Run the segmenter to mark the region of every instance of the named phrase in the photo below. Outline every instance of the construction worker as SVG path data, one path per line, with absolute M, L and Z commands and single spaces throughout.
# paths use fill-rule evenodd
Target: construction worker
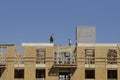
M 69 46 L 73 44 L 72 43 L 71 39 L 68 39 L 69 43 L 68 44 Z
M 53 43 L 54 39 L 54 34 L 51 35 L 49 41 L 50 39 L 50 43 Z

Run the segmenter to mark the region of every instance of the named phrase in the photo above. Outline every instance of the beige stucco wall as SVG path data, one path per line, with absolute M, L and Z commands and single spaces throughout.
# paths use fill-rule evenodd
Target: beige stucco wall
M 15 47 L 13 46 L 11 47 L 7 47 L 7 51 L 6 55 L 7 59 L 5 60 L 7 60 L 6 67 L 4 70 L 3 74 L 2 74 L 1 78 L 5 80 L 14 80 L 14 63 L 12 58 L 10 57 L 14 57 L 15 53 L 15 49 L 14 51 Z
M 104 62 L 105 61 L 105 59 L 97 59 L 97 61 L 99 61 L 99 62 L 95 62 L 96 65 L 95 65 L 95 75 L 96 77 L 95 78 L 96 80 L 101 80 L 102 77 L 102 80 L 107 80 L 107 70 L 106 70 L 106 63 Z M 107 54 L 106 54 L 107 50 L 106 50 L 106 47 L 102 47 L 102 46 L 100 46 L 95 48 L 95 57 L 98 57 L 98 58 L 105 58 Z M 101 62 L 100 62 L 101 61 Z
M 120 51 L 116 48 L 118 47 L 112 46 L 103 46 L 101 45 L 97 46 L 93 45 L 91 46 L 77 46 L 77 67 L 75 68 L 70 67 L 66 68 L 62 67 L 57 68 L 53 67 L 54 60 L 53 56 L 54 58 L 54 46 L 23 46 L 24 48 L 24 56 L 25 60 L 23 70 L 24 68 L 24 80 L 36 80 L 36 73 L 35 75 L 36 68 L 36 64 L 35 60 L 36 54 L 35 56 L 36 52 L 36 48 L 37 49 L 43 48 L 46 49 L 46 63 L 44 68 L 46 72 L 45 71 L 46 75 L 46 80 L 58 80 L 60 70 L 70 70 L 73 74 L 71 76 L 71 80 L 85 80 L 85 70 L 88 69 L 95 69 L 95 80 L 101 80 L 102 77 L 102 80 L 107 80 L 107 63 L 105 63 L 106 59 L 103 58 L 107 57 L 107 49 L 112 48 L 117 49 L 118 54 L 117 55 L 119 58 L 120 56 Z M 16 53 L 15 50 L 15 46 L 9 46 L 11 47 L 7 47 L 7 51 L 6 58 L 7 56 L 6 61 L 7 59 L 6 67 L 1 77 L 1 79 L 6 80 L 14 80 L 14 68 L 15 70 L 14 63 L 14 58 Z M 96 59 L 95 61 L 96 61 L 93 68 L 90 67 L 85 68 L 85 58 L 84 60 L 85 54 L 85 49 L 95 49 L 95 57 L 100 59 Z M 120 63 L 118 63 L 117 66 L 119 68 L 115 68 L 118 70 L 118 80 L 120 79 Z M 72 50 L 75 47 L 71 47 Z M 118 61 L 120 62 L 120 58 Z M 52 74 L 52 75 L 50 74 L 51 72 Z M 91 65 L 90 63 L 89 67 L 90 65 Z

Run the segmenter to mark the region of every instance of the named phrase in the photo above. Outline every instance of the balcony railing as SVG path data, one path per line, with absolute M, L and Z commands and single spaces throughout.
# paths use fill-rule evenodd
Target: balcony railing
M 75 57 L 55 57 L 54 60 L 54 66 L 56 67 L 61 66 L 65 67 L 66 65 L 67 67 L 70 66 L 74 67 L 72 66 L 76 67 L 77 66 L 77 62 Z

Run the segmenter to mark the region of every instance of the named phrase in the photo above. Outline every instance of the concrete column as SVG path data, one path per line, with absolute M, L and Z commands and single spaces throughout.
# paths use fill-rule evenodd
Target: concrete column
M 7 57 L 6 61 L 7 61 L 5 70 L 2 77 L 6 80 L 14 80 L 14 63 L 15 51 L 15 47 L 14 46 L 12 47 L 7 47 L 7 52 L 6 57 Z M 5 72 L 5 76 L 4 74 Z
M 102 80 L 100 79 L 105 80 L 107 80 L 107 66 L 106 68 L 107 64 L 105 61 L 104 63 L 105 59 L 96 59 L 97 62 L 95 62 L 95 80 Z M 96 47 L 95 50 L 95 57 L 97 57 L 102 58 L 107 56 L 106 49 L 106 47 Z M 102 61 L 104 62 L 101 62 Z
M 35 50 L 34 47 L 25 47 L 25 55 L 24 53 L 25 59 L 25 66 L 24 73 L 25 77 L 24 75 L 24 80 L 36 80 L 35 75 L 35 70 L 36 72 L 35 67 L 35 62 L 33 62 L 34 58 L 33 58 L 35 54 Z

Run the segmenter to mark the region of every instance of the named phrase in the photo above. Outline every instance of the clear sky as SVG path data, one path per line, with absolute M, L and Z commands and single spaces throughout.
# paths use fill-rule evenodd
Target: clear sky
M 30 43 L 45 43 L 49 42 L 49 38 L 50 34 L 54 33 L 55 37 L 55 43 L 58 44 L 67 44 L 69 37 L 72 41 L 74 45 L 75 41 L 75 34 L 76 26 L 96 26 L 96 42 L 99 43 L 119 43 L 120 41 L 120 0 L 0 0 L 0 44 L 6 44 L 13 43 L 11 44 L 21 45 L 21 43 L 29 42 Z

